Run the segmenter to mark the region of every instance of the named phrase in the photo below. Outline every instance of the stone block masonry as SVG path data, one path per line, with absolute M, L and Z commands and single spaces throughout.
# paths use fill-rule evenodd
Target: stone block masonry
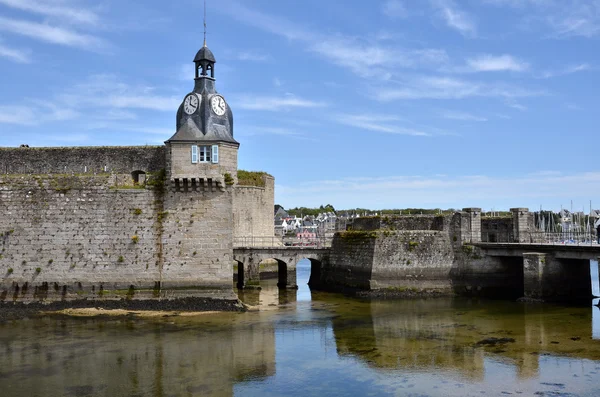
M 354 221 L 353 230 L 335 234 L 329 260 L 323 264 L 321 279 L 321 284 L 331 289 L 352 289 L 397 292 L 410 294 L 414 293 L 453 294 L 453 279 L 458 267 L 456 257 L 462 255 L 463 243 L 471 240 L 471 214 L 467 212 L 461 212 L 451 215 L 421 215 L 361 218 Z
M 172 297 L 190 295 L 234 300 L 231 283 L 232 237 L 232 189 L 222 192 L 176 194 L 163 187 L 160 173 L 150 174 L 148 186 L 123 189 L 117 188 L 115 174 L 49 175 L 0 175 L 0 299 L 7 301 L 56 300 Z M 138 164 L 135 169 L 153 170 L 155 166 L 142 167 Z
M 164 146 L 142 146 L 138 147 L 65 147 L 43 148 L 0 148 L 0 174 L 88 174 L 101 173 L 130 174 L 135 171 L 156 172 L 165 168 L 165 155 L 166 151 Z
M 251 237 L 268 238 L 263 241 L 267 244 L 272 244 L 272 240 L 268 239 L 274 236 L 273 212 L 274 204 L 274 178 L 266 173 L 260 176 L 263 180 L 264 186 L 249 186 L 240 184 L 236 186 L 234 198 L 234 237 L 246 238 Z

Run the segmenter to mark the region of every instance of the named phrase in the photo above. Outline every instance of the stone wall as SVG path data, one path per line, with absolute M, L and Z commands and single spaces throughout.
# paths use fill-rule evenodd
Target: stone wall
M 452 293 L 454 275 L 457 271 L 456 257 L 461 254 L 462 243 L 471 235 L 468 227 L 469 213 L 461 212 L 453 215 L 438 216 L 430 215 L 375 217 L 355 220 L 351 231 L 336 233 L 333 240 L 329 260 L 322 266 L 322 284 L 327 288 L 344 288 L 378 290 L 419 291 L 448 294 Z
M 347 231 L 334 234 L 329 261 L 322 263 L 321 280 L 318 284 L 327 289 L 346 288 L 371 290 L 371 278 L 374 260 L 375 260 L 375 248 L 377 243 L 378 233 L 373 231 Z
M 483 217 L 481 221 L 482 238 L 482 242 L 509 242 L 513 240 L 513 221 L 512 217 Z
M 234 299 L 231 283 L 232 239 L 232 187 L 224 191 L 175 193 L 157 177 L 148 185 L 125 189 L 116 188 L 114 174 L 61 175 L 8 175 L 0 176 L 0 260 L 0 297 L 5 300 L 26 301 L 34 299 L 131 298 L 171 297 L 189 295 L 228 299 Z
M 379 229 L 402 230 L 431 230 L 442 231 L 447 224 L 449 217 L 445 216 L 425 215 L 399 215 L 394 216 L 380 216 L 359 218 L 353 221 L 352 230 L 375 230 Z
M 139 147 L 75 147 L 35 148 L 0 148 L 0 174 L 90 174 L 101 173 L 130 174 L 135 171 L 156 172 L 165 168 L 165 146 L 141 146 Z
M 234 223 L 234 237 L 263 237 L 272 238 L 274 235 L 274 178 L 266 174 L 262 176 L 264 181 L 264 187 L 236 185 L 233 203 L 234 211 L 233 215 Z M 271 247 L 273 242 L 268 242 Z
M 371 277 L 371 289 L 396 288 L 410 288 L 443 291 L 447 293 L 451 293 L 451 279 L 450 272 L 453 267 L 454 253 L 449 234 L 433 231 L 393 231 L 388 233 L 382 232 L 377 240 Z

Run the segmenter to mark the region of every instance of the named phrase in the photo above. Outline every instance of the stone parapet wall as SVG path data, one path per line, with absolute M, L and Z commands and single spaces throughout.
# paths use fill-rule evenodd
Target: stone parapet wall
M 165 146 L 109 147 L 98 147 L 64 147 L 0 148 L 0 174 L 84 174 L 105 173 L 130 174 L 135 171 L 156 172 L 166 167 L 165 160 Z
M 448 229 L 451 217 L 440 215 L 397 215 L 393 216 L 382 216 L 358 218 L 353 221 L 352 230 L 376 230 L 380 229 L 397 230 L 435 230 L 440 231 Z
M 452 291 L 450 272 L 454 264 L 454 250 L 448 233 L 432 231 L 399 231 L 387 232 L 379 232 L 375 247 L 371 278 L 371 289 L 396 288 L 411 288 L 441 291 L 448 293 Z
M 482 217 L 481 224 L 482 242 L 510 242 L 513 238 L 513 221 L 512 217 Z

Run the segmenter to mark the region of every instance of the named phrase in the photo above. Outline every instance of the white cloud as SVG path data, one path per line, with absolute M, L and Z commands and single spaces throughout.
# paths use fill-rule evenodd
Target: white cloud
M 276 201 L 287 207 L 299 204 L 307 206 L 313 206 L 323 202 L 330 202 L 337 208 L 401 208 L 414 207 L 445 208 L 461 208 L 471 206 L 494 208 L 526 207 L 537 208 L 541 203 L 547 208 L 551 206 L 559 207 L 561 203 L 567 203 L 572 199 L 587 205 L 589 197 L 598 197 L 600 193 L 600 171 L 568 174 L 556 173 L 547 173 L 530 175 L 498 176 L 473 175 L 455 176 L 392 175 L 377 177 L 362 177 L 333 180 L 311 181 L 290 185 L 276 185 Z M 576 198 L 572 192 L 577 192 Z
M 457 111 L 453 111 L 447 110 L 440 113 L 441 117 L 452 120 L 465 121 L 470 121 L 483 122 L 489 120 L 484 117 L 478 116 L 465 112 Z
M 452 0 L 432 0 L 432 5 L 437 9 L 439 17 L 443 19 L 447 26 L 456 30 L 463 35 L 471 37 L 476 35 L 477 29 L 475 22 L 472 16 L 459 8 Z
M 523 105 L 518 103 L 512 99 L 510 99 L 506 101 L 506 105 L 511 108 L 521 111 L 525 111 L 528 109 L 527 107 Z
M 529 69 L 529 64 L 514 57 L 506 54 L 497 56 L 486 54 L 477 57 L 468 59 L 467 64 L 468 69 L 475 72 L 485 72 L 508 71 L 521 72 Z
M 381 86 L 372 90 L 372 94 L 375 99 L 382 101 L 402 100 L 411 99 L 460 99 L 472 97 L 496 97 L 507 98 L 540 96 L 545 94 L 544 92 L 527 90 L 519 87 L 496 83 L 495 84 L 464 80 L 447 77 L 440 77 L 418 76 L 411 79 L 406 79 L 398 84 L 400 87 L 386 86 Z
M 178 108 L 181 101 L 181 98 L 150 95 L 136 95 L 117 94 L 106 97 L 106 105 L 117 108 L 142 109 L 146 109 L 162 111 L 172 111 Z
M 408 14 L 405 4 L 399 0 L 387 0 L 382 6 L 382 12 L 386 15 L 391 18 L 407 18 Z
M 584 64 L 572 65 L 567 67 L 561 70 L 546 71 L 537 76 L 539 78 L 545 79 L 572 74 L 584 71 L 588 71 L 591 70 L 591 66 L 586 63 L 582 63 Z
M 6 124 L 27 125 L 35 125 L 38 123 L 36 119 L 35 115 L 31 107 L 21 106 L 0 106 L 0 123 Z
M 20 63 L 31 63 L 30 52 L 31 51 L 18 49 L 8 47 L 4 45 L 0 41 L 0 57 L 3 57 L 15 62 Z
M 241 134 L 246 136 L 267 135 L 272 135 L 292 137 L 299 137 L 304 135 L 295 131 L 287 128 L 279 127 L 267 127 L 257 126 L 255 127 L 249 127 Z
M 155 89 L 147 86 L 133 86 L 119 80 L 115 75 L 107 74 L 93 75 L 88 80 L 69 89 L 57 97 L 61 102 L 70 107 L 79 108 L 84 107 L 126 109 L 146 109 L 162 111 L 172 111 L 178 108 L 182 98 L 171 96 L 164 96 L 155 94 Z
M 269 55 L 267 54 L 261 53 L 261 51 L 244 51 L 237 54 L 237 59 L 243 61 L 264 62 L 265 62 L 271 59 Z
M 409 128 L 400 127 L 398 124 L 402 119 L 395 116 L 367 114 L 339 114 L 333 119 L 338 123 L 360 129 L 365 130 L 390 134 L 420 136 L 430 136 L 431 134 L 426 132 Z
M 85 34 L 82 34 L 70 29 L 53 26 L 43 23 L 38 23 L 21 20 L 10 19 L 4 17 L 0 17 L 0 31 L 4 31 L 29 37 L 37 40 L 55 44 L 79 48 L 94 51 L 106 50 L 109 46 L 107 42 L 97 37 Z
M 397 67 L 432 67 L 447 62 L 448 56 L 444 50 L 436 49 L 424 49 L 408 50 L 383 46 L 373 40 L 341 35 L 324 35 L 316 33 L 314 29 L 310 29 L 299 26 L 285 18 L 250 9 L 236 1 L 229 1 L 230 7 L 224 7 L 220 10 L 233 18 L 255 28 L 292 40 L 304 43 L 309 51 L 316 53 L 333 63 L 349 69 L 354 73 L 363 76 L 378 77 L 382 79 L 390 79 Z M 357 62 L 358 56 L 362 62 Z
M 96 13 L 79 5 L 70 6 L 67 2 L 61 1 L 33 0 L 0 0 L 0 4 L 17 9 L 46 16 L 57 17 L 65 22 L 82 24 L 87 25 L 95 25 L 99 23 L 99 18 Z
M 13 106 L 0 106 L 0 123 L 6 124 L 29 125 L 40 125 L 44 123 L 78 119 L 85 116 L 86 122 L 85 128 L 114 127 L 114 121 L 133 120 L 138 116 L 132 110 L 148 110 L 172 112 L 180 105 L 181 98 L 157 95 L 154 88 L 142 86 L 134 86 L 121 82 L 115 75 L 96 75 L 90 77 L 87 81 L 65 89 L 63 93 L 43 101 L 36 99 L 25 99 L 22 104 Z M 35 113 L 32 109 L 38 109 Z
M 74 109 L 67 108 L 45 101 L 32 100 L 26 105 L 22 105 L 0 106 L 0 124 L 11 124 L 27 126 L 35 126 L 50 122 L 70 120 L 78 117 L 78 113 Z
M 280 96 L 254 96 L 244 95 L 235 99 L 236 106 L 242 109 L 251 110 L 277 111 L 284 110 L 288 110 L 294 108 L 318 108 L 327 106 L 327 104 L 323 102 L 318 102 L 297 97 L 292 95 Z
M 448 58 L 447 54 L 444 50 L 432 49 L 406 50 L 382 46 L 376 43 L 363 42 L 355 38 L 340 36 L 333 36 L 320 40 L 312 45 L 310 49 L 336 64 L 349 69 L 355 74 L 363 76 L 377 76 L 388 80 L 392 75 L 391 70 L 399 67 L 406 68 L 427 67 L 438 66 L 447 62 Z M 357 62 L 357 57 L 360 57 L 360 62 Z
M 229 3 L 222 7 L 217 7 L 217 10 L 224 13 L 237 20 L 246 24 L 283 37 L 289 40 L 295 40 L 310 41 L 314 38 L 314 34 L 309 30 L 297 25 L 282 17 L 269 15 L 249 8 L 240 2 L 231 0 L 226 3 Z
M 559 38 L 573 36 L 593 37 L 600 34 L 600 2 L 597 0 L 484 0 L 485 4 L 497 6 L 507 6 L 522 9 L 528 8 L 524 11 L 520 10 L 521 14 L 525 16 L 526 25 L 530 27 L 532 21 L 541 22 L 553 31 L 552 36 Z

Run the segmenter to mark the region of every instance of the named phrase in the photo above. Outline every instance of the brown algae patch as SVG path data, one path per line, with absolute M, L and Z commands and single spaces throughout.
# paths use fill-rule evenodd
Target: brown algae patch
M 75 317 L 92 317 L 107 316 L 111 317 L 132 316 L 143 318 L 170 317 L 193 317 L 211 314 L 216 314 L 221 312 L 215 311 L 187 312 L 169 311 L 134 310 L 116 309 L 88 308 L 69 308 L 60 311 L 48 312 L 51 314 L 58 314 Z

